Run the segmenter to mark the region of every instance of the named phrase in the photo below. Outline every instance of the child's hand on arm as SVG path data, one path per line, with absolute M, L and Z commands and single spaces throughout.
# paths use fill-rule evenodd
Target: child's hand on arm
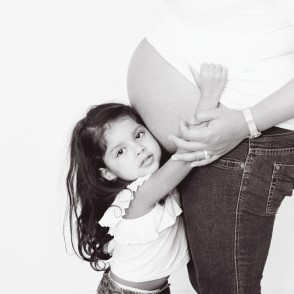
M 221 65 L 203 63 L 205 64 L 201 64 L 199 76 L 195 68 L 190 67 L 192 73 L 199 88 L 201 92 L 201 98 L 197 108 L 195 112 L 193 120 L 193 124 L 197 124 L 197 113 L 200 111 L 212 109 L 216 108 L 223 92 L 227 81 L 227 68 Z
M 217 107 L 221 96 L 225 87 L 227 80 L 227 68 L 221 65 L 203 63 L 200 68 L 200 74 L 194 67 L 190 67 L 191 71 L 198 86 L 201 92 L 201 97 L 193 118 L 191 122 L 187 122 L 181 121 L 179 127 L 179 133 L 178 137 L 180 138 L 186 135 L 187 130 L 197 130 L 207 126 L 209 122 L 201 122 L 197 119 L 197 115 L 199 111 L 209 110 L 213 109 Z M 178 148 L 176 152 L 172 158 L 176 159 L 178 154 L 189 152 L 184 149 Z M 201 161 L 201 155 L 199 159 Z
M 180 122 L 179 129 L 179 133 L 178 138 L 184 137 L 187 142 L 190 138 L 192 142 L 195 130 L 196 134 L 198 130 L 204 128 L 208 126 L 208 122 L 200 121 L 197 117 L 198 112 L 217 108 L 220 98 L 225 88 L 227 80 L 227 68 L 221 65 L 203 63 L 200 68 L 200 73 L 193 67 L 189 67 L 199 88 L 201 92 L 200 100 L 196 110 L 194 116 L 190 122 Z M 189 156 L 189 150 L 187 150 L 178 146 L 177 152 L 172 156 L 172 159 L 176 160 L 180 158 L 178 155 L 184 153 Z M 196 160 L 202 160 L 203 156 L 207 156 L 209 155 L 202 152 L 197 155 L 200 155 L 193 159 Z M 171 139 L 174 140 L 175 136 L 171 136 Z M 191 138 L 186 135 L 188 134 L 192 135 Z

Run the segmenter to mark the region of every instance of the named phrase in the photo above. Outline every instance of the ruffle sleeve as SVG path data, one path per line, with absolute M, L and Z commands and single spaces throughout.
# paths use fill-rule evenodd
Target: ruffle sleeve
M 121 191 L 116 197 L 114 201 L 111 206 L 107 209 L 102 218 L 100 219 L 99 224 L 104 227 L 110 227 L 110 230 L 114 227 L 122 220 L 124 215 L 126 214 L 125 211 L 129 206 L 132 199 L 134 199 L 134 192 L 136 192 L 139 186 L 140 187 L 150 176 L 151 175 L 146 175 L 148 176 L 141 177 L 127 186 L 127 188 Z
M 125 211 L 129 206 L 130 202 L 133 198 L 133 192 L 137 191 L 138 187 L 142 185 L 150 176 L 146 176 L 137 180 L 129 185 L 126 189 L 119 193 L 113 204 L 105 213 L 100 221 L 100 225 L 110 227 L 109 234 L 113 235 L 115 241 L 124 244 L 135 244 L 148 242 L 157 239 L 161 233 L 172 226 L 177 222 L 177 218 L 182 212 L 179 195 L 176 189 L 172 191 L 166 196 L 163 204 L 156 203 L 153 209 L 144 215 L 134 219 L 124 219 Z

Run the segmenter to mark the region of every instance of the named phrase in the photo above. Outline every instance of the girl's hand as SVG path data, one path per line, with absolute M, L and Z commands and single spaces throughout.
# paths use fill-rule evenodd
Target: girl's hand
M 190 69 L 199 88 L 201 92 L 201 98 L 219 100 L 225 87 L 227 80 L 227 68 L 223 66 L 218 64 L 208 63 L 201 64 L 199 76 L 197 70 L 191 66 Z
M 177 160 L 190 161 L 192 166 L 202 166 L 210 163 L 216 160 L 234 148 L 244 139 L 249 135 L 249 130 L 242 111 L 228 108 L 224 106 L 222 106 L 216 109 L 199 112 L 196 118 L 201 122 L 209 121 L 208 125 L 204 127 L 196 129 L 190 127 L 188 123 L 181 123 L 180 128 L 181 134 L 181 138 L 174 136 L 170 136 L 170 138 L 179 149 L 186 150 L 186 152 L 184 153 L 172 155 L 172 159 Z
M 199 76 L 197 78 L 197 71 L 192 67 L 190 68 L 196 82 L 201 92 L 201 98 L 194 116 L 195 120 L 198 112 L 201 111 L 211 109 L 217 107 L 220 98 L 225 88 L 227 80 L 227 68 L 221 65 L 209 64 L 205 63 L 201 65 L 200 70 Z
M 227 80 L 227 68 L 221 65 L 209 64 L 205 63 L 201 65 L 200 70 L 199 77 L 197 71 L 192 67 L 190 67 L 191 71 L 198 86 L 201 92 L 201 98 L 198 105 L 192 120 L 191 124 L 197 124 L 201 123 L 197 120 L 197 115 L 199 111 L 201 111 L 215 108 L 218 106 L 220 98 L 225 88 Z

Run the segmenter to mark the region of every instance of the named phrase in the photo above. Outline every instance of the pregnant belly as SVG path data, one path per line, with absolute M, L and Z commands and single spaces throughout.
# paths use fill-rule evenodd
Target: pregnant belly
M 150 131 L 167 151 L 171 152 L 175 152 L 175 147 L 168 139 L 169 134 L 179 134 L 178 126 L 180 120 L 190 120 L 194 113 L 200 98 L 200 93 L 197 87 L 189 81 L 154 50 L 152 46 L 144 39 L 136 49 L 130 62 L 128 74 L 128 92 L 131 105 L 137 109 Z

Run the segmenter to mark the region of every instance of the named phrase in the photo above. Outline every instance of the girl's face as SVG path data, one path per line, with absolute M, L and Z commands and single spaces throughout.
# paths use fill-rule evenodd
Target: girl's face
M 160 146 L 151 134 L 146 128 L 129 117 L 124 117 L 109 124 L 104 134 L 104 140 L 105 138 L 107 148 L 103 159 L 107 169 L 101 169 L 102 175 L 109 180 L 113 180 L 117 177 L 124 180 L 133 181 L 143 176 L 154 173 L 160 167 L 161 151 Z M 107 172 L 110 177 L 105 176 Z

